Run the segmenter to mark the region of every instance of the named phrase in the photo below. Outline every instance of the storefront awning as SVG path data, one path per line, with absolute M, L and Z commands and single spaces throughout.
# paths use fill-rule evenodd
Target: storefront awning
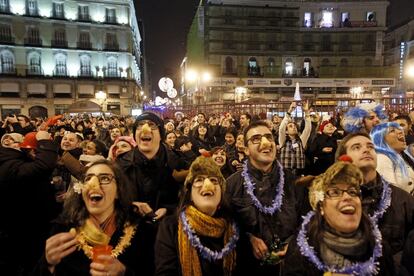
M 91 101 L 84 100 L 86 101 L 79 101 L 69 106 L 67 112 L 70 113 L 84 113 L 101 112 L 101 106 L 98 104 Z

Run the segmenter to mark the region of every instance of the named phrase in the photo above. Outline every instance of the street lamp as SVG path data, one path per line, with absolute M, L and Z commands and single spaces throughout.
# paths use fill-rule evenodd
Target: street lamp
M 98 101 L 101 106 L 102 111 L 105 112 L 106 110 L 105 106 L 105 102 L 107 97 L 107 94 L 103 91 L 99 90 L 101 91 L 96 92 L 95 95 L 95 99 Z
M 211 81 L 212 77 L 211 73 L 207 71 L 200 71 L 193 69 L 188 69 L 185 74 L 185 78 L 188 83 L 193 83 L 195 84 L 193 92 L 195 95 L 195 97 L 202 98 L 205 96 L 204 93 L 205 88 L 204 90 L 206 84 Z M 187 89 L 189 95 L 193 94 Z M 197 101 L 193 103 L 197 104 L 199 102 Z

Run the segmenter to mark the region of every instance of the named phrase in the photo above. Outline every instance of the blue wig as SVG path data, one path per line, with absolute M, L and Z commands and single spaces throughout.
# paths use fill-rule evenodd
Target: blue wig
M 385 137 L 388 132 L 390 128 L 394 128 L 402 130 L 401 126 L 397 123 L 393 122 L 389 122 L 387 123 L 382 123 L 378 125 L 373 128 L 370 134 L 377 153 L 380 153 L 385 155 L 392 161 L 395 173 L 397 168 L 401 168 L 402 174 L 404 177 L 408 177 L 408 173 L 405 162 L 401 156 L 385 142 Z
M 374 102 L 371 103 L 367 103 L 361 104 L 355 107 L 348 110 L 345 114 L 343 122 L 343 126 L 346 132 L 351 133 L 360 132 L 364 127 L 364 118 L 368 117 L 371 111 L 375 113 L 383 123 L 387 118 L 386 114 L 383 111 L 383 106 Z

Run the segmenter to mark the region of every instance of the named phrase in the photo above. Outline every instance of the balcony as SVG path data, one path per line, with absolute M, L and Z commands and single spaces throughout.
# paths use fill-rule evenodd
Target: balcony
M 91 22 L 91 18 L 89 14 L 83 14 L 79 13 L 78 15 L 78 19 L 77 19 L 78 21 L 87 22 Z
M 51 18 L 56 19 L 65 19 L 65 16 L 64 11 L 57 11 L 53 10 L 52 13 Z
M 68 41 L 64 40 L 52 40 L 51 42 L 51 46 L 54 48 L 68 48 Z
M 7 65 L 2 65 L 0 69 L 0 75 L 16 75 L 17 73 L 17 72 L 16 68 L 12 65 L 6 64 Z
M 233 76 L 237 76 L 237 71 L 235 70 L 226 70 L 228 71 L 223 71 L 222 74 L 222 76 L 231 76 L 229 77 Z
M 0 4 L 0 13 L 5 14 L 11 14 L 10 6 L 8 5 L 4 5 Z
M 31 66 L 27 69 L 26 70 L 26 76 L 43 76 L 44 74 L 43 69 L 39 66 Z
M 346 21 L 342 22 L 341 23 L 341 27 L 355 27 L 359 28 L 372 27 L 377 27 L 377 25 L 378 25 L 376 21 Z
M 42 40 L 38 37 L 28 37 L 24 39 L 24 42 L 25 46 L 42 46 Z
M 77 48 L 79 49 L 90 50 L 92 49 L 92 45 L 91 42 L 87 41 L 78 41 L 77 44 Z
M 340 44 L 339 47 L 339 51 L 344 52 L 348 52 L 352 51 L 352 44 L 351 46 L 348 42 L 347 44 Z
M 119 45 L 118 43 L 114 43 L 108 44 L 106 43 L 104 46 L 104 50 L 113 51 L 119 51 Z
M 78 77 L 89 78 L 94 77 L 94 75 L 91 69 L 89 68 L 82 68 L 82 69 L 78 71 Z
M 68 76 L 67 72 L 67 68 L 62 66 L 58 66 L 60 67 L 55 67 L 55 69 L 53 71 L 53 76 L 60 77 L 66 77 Z
M 106 16 L 105 19 L 105 23 L 108 24 L 117 24 L 117 17 L 115 16 Z
M 120 72 L 118 70 L 114 69 L 108 69 L 110 70 L 105 70 L 104 73 L 104 77 L 107 78 L 120 78 L 121 76 Z
M 0 44 L 4 44 L 13 45 L 15 44 L 15 38 L 10 35 L 0 35 Z
M 261 68 L 259 67 L 248 67 L 247 70 L 247 75 L 253 77 L 263 77 L 263 74 L 261 72 Z
M 39 15 L 39 10 L 36 8 L 26 8 L 26 16 L 38 17 Z

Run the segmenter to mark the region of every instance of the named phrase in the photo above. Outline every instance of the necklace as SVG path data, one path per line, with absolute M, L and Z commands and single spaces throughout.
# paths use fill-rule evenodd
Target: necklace
M 130 246 L 131 242 L 136 230 L 136 226 L 129 225 L 125 224 L 123 232 L 124 234 L 120 239 L 118 244 L 117 245 L 111 252 L 111 256 L 115 258 L 116 258 L 121 254 L 123 253 L 126 248 Z M 83 250 L 85 255 L 90 259 L 92 259 L 92 246 L 88 244 L 85 238 L 83 231 L 81 231 L 78 236 L 77 239 L 79 243 L 78 248 L 78 250 L 82 249 Z
M 232 228 L 234 233 L 227 244 L 223 248 L 221 251 L 214 251 L 202 245 L 200 240 L 196 233 L 192 228 L 188 221 L 184 210 L 180 214 L 180 218 L 183 225 L 183 229 L 187 235 L 191 245 L 192 246 L 197 249 L 201 256 L 209 261 L 215 261 L 223 259 L 226 256 L 233 250 L 235 249 L 237 242 L 239 238 L 239 230 L 237 226 L 233 221 Z
M 375 222 L 379 222 L 377 221 L 382 218 L 383 215 L 391 203 L 391 197 L 392 191 L 390 185 L 386 180 L 381 177 L 381 180 L 383 184 L 383 189 L 381 199 L 379 205 L 378 210 L 374 211 L 373 215 L 369 217 L 371 217 Z
M 378 274 L 378 270 L 379 262 L 377 261 L 382 255 L 382 236 L 379 230 L 375 220 L 371 217 L 369 217 L 370 222 L 372 227 L 372 231 L 375 239 L 375 245 L 373 250 L 373 254 L 367 261 L 363 262 L 357 262 L 350 265 L 345 266 L 341 268 L 330 266 L 325 265 L 318 257 L 315 252 L 313 247 L 309 245 L 306 231 L 306 227 L 315 213 L 314 211 L 310 211 L 304 218 L 300 231 L 297 237 L 297 243 L 300 249 L 301 254 L 306 257 L 312 263 L 316 266 L 318 270 L 325 272 L 331 272 L 343 274 L 362 275 L 374 275 Z
M 276 211 L 280 210 L 284 193 L 283 189 L 284 185 L 284 173 L 281 164 L 277 161 L 278 170 L 279 174 L 279 181 L 276 187 L 276 195 L 272 202 L 272 205 L 268 206 L 263 206 L 259 200 L 254 194 L 256 184 L 252 180 L 248 172 L 247 161 L 244 161 L 242 175 L 244 179 L 244 185 L 246 189 L 247 194 L 249 195 L 255 206 L 259 211 L 266 214 L 273 215 Z

